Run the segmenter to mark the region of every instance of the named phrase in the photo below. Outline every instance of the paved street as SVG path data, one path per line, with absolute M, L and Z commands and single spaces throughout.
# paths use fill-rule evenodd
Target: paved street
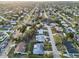
M 49 36 L 51 41 L 52 49 L 53 54 L 54 58 L 60 58 L 59 53 L 55 44 L 56 44 L 53 37 L 52 32 L 50 26 L 46 25 L 46 26 L 48 30 Z
M 52 32 L 50 26 L 49 26 L 45 24 L 46 28 L 47 26 L 49 36 L 51 41 L 52 49 L 53 54 L 54 58 L 59 58 L 59 56 L 60 58 L 59 53 L 55 44 L 55 43 Z M 48 17 L 45 11 L 44 10 L 44 14 L 47 19 Z

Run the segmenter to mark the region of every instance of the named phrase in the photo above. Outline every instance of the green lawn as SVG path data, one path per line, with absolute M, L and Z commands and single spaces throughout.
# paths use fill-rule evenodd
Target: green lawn
M 53 36 L 55 40 L 56 44 L 61 43 L 62 43 L 62 36 L 59 35 L 61 34 L 55 34 L 57 35 L 53 35 Z
M 44 45 L 44 50 L 49 51 L 51 51 L 52 50 L 51 45 L 51 43 L 47 42 L 45 42 Z
M 29 58 L 53 58 L 53 55 L 51 54 L 47 54 L 39 55 L 31 54 L 33 55 L 29 55 Z
M 37 55 L 31 54 L 33 55 L 29 55 L 30 58 L 43 58 L 43 55 Z

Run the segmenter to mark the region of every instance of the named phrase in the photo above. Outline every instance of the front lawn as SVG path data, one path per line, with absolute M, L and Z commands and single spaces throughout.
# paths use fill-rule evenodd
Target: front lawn
M 51 44 L 52 43 L 46 42 L 44 44 L 44 50 L 48 51 L 52 51 Z

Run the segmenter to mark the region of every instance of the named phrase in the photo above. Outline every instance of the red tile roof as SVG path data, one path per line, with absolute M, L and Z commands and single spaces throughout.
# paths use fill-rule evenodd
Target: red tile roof
M 25 43 L 24 42 L 20 42 L 16 48 L 15 49 L 15 53 L 23 53 L 25 50 Z

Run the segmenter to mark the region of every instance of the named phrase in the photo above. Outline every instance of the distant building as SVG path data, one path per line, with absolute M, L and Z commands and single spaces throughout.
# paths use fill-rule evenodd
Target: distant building
M 57 26 L 59 24 L 55 23 L 50 23 L 50 26 L 53 27 Z
M 44 54 L 44 50 L 43 47 L 44 47 L 43 43 L 36 43 L 34 46 L 33 50 L 33 54 Z
M 63 31 L 62 27 L 56 27 L 58 26 L 55 27 L 58 32 L 62 32 Z
M 63 26 L 68 27 L 68 24 L 62 24 Z
M 14 26 L 10 25 L 3 25 L 2 28 L 5 29 L 10 29 Z
M 78 34 L 74 34 L 74 38 L 78 41 L 79 41 L 79 35 Z
M 0 41 L 2 41 L 8 38 L 9 36 L 8 37 L 7 33 L 3 32 L 0 32 Z
M 0 28 L 4 27 L 2 26 L 4 25 L 0 25 Z
M 65 24 L 66 22 L 65 21 L 61 21 L 61 24 Z
M 74 32 L 75 33 L 76 32 L 72 27 L 68 27 L 66 31 L 69 32 Z
M 16 24 L 16 20 L 7 20 L 5 21 L 11 24 L 14 25 Z
M 12 24 L 15 25 L 16 23 L 16 21 L 14 20 L 10 20 L 12 21 L 8 21 Z

